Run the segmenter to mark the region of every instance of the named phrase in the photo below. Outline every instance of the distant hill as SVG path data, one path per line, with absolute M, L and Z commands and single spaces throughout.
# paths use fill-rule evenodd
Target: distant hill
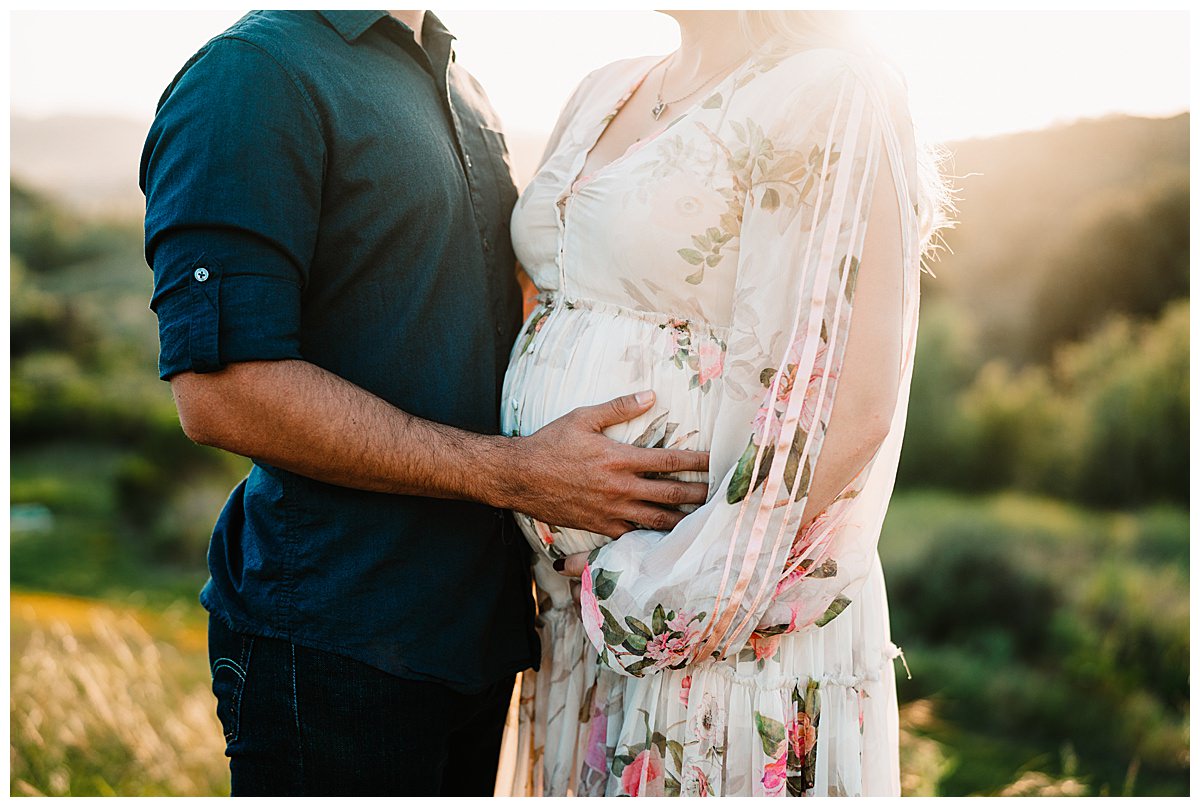
M 953 156 L 945 167 L 959 189 L 959 225 L 945 237 L 952 252 L 931 265 L 938 278 L 923 284 L 923 294 L 951 297 L 956 305 L 972 312 L 985 353 L 1022 361 L 1037 355 L 1020 332 L 1030 325 L 1031 304 L 1049 277 L 1065 267 L 1066 257 L 1104 234 L 1105 222 L 1115 222 L 1130 211 L 1151 209 L 1151 200 L 1173 192 L 1187 198 L 1189 175 L 1189 113 L 1167 118 L 1116 116 L 1081 121 L 1047 129 L 948 144 Z M 1169 250 L 1187 252 L 1186 222 L 1181 233 L 1175 222 L 1163 222 L 1171 226 Z M 1130 277 L 1151 282 L 1156 269 L 1134 260 L 1127 266 Z
M 82 212 L 109 214 L 119 216 L 142 215 L 144 200 L 138 186 L 138 168 L 141 150 L 150 123 L 120 117 L 62 116 L 34 119 L 14 115 L 11 120 L 11 169 L 14 177 L 36 188 L 49 192 Z

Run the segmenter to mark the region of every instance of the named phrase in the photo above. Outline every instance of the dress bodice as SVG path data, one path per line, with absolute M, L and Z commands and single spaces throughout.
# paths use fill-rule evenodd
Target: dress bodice
M 659 60 L 651 57 L 621 61 L 588 78 L 573 99 L 581 112 L 567 123 L 513 211 L 512 233 L 519 260 L 539 290 L 556 292 L 570 299 L 596 300 L 643 312 L 658 312 L 680 319 L 723 325 L 729 322 L 731 294 L 737 263 L 737 237 L 745 195 L 744 168 L 730 164 L 714 131 L 722 129 L 722 110 L 697 104 L 590 175 L 580 176 L 587 156 L 614 115 Z M 752 65 L 747 62 L 727 78 L 707 97 L 716 97 Z

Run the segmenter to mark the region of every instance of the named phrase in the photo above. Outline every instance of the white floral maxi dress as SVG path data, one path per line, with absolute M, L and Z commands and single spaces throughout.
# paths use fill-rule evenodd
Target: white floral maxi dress
M 573 409 L 643 389 L 654 389 L 657 404 L 640 418 L 605 431 L 620 442 L 711 451 L 710 475 L 678 475 L 709 482 L 709 499 L 669 532 L 636 529 L 617 540 L 517 517 L 534 547 L 543 652 L 540 670 L 522 676 L 518 722 L 504 740 L 515 777 L 500 788 L 515 795 L 899 795 L 898 718 L 888 608 L 876 543 L 895 479 L 908 402 L 917 325 L 920 271 L 913 139 L 902 82 L 866 57 L 837 48 L 755 54 L 662 130 L 590 176 L 579 176 L 591 147 L 658 58 L 626 59 L 586 76 L 564 109 L 540 169 L 517 203 L 512 228 L 516 253 L 541 293 L 511 354 L 503 397 L 505 433 L 526 435 Z M 798 528 L 832 408 L 853 309 L 855 283 L 877 171 L 890 165 L 901 211 L 904 266 L 899 394 L 887 437 L 867 465 L 802 533 Z M 582 581 L 582 617 L 552 559 L 591 549 Z

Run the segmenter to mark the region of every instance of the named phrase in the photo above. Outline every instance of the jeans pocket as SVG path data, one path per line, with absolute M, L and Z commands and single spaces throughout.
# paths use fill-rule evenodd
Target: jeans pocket
M 213 692 L 217 700 L 217 715 L 222 727 L 227 746 L 237 741 L 240 731 L 242 699 L 249 671 L 250 659 L 254 641 L 252 636 L 230 633 L 227 641 L 221 642 L 221 647 L 215 647 L 211 664 Z

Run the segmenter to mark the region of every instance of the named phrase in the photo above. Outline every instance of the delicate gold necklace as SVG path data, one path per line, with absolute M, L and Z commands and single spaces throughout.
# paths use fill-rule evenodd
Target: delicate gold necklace
M 707 77 L 702 83 L 686 95 L 670 101 L 664 101 L 662 93 L 669 68 L 669 62 L 664 68 L 656 99 L 656 103 L 650 112 L 657 121 L 668 106 L 682 102 L 693 96 L 715 78 L 740 62 L 745 56 L 740 54 L 737 59 L 727 64 Z

